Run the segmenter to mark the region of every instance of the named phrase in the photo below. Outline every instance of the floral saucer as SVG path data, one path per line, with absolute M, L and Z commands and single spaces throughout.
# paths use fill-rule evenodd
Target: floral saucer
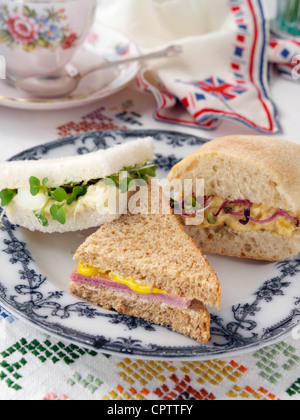
M 111 95 L 122 89 L 132 82 L 137 75 L 140 68 L 140 63 L 131 63 L 117 68 L 104 70 L 92 74 L 83 79 L 78 87 L 71 95 L 53 100 L 41 99 L 36 98 L 29 94 L 16 89 L 11 86 L 4 80 L 0 80 L 0 106 L 29 110 L 52 110 L 73 108 L 89 104 Z M 133 57 L 139 55 L 138 47 L 129 39 L 115 30 L 104 27 L 96 23 L 83 46 L 76 54 L 71 62 L 80 72 L 105 61 L 118 60 Z

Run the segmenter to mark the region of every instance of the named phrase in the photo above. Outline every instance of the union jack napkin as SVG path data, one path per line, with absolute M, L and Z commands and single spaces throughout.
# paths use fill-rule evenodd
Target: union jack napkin
M 160 121 L 205 129 L 214 129 L 222 120 L 227 119 L 241 123 L 257 131 L 264 133 L 277 133 L 280 128 L 277 118 L 276 107 L 271 98 L 268 83 L 268 48 L 270 29 L 266 19 L 262 0 L 103 0 L 98 16 L 108 24 L 120 30 L 137 42 L 142 52 L 146 52 L 172 44 L 180 44 L 185 52 L 179 57 L 148 62 L 149 67 L 143 68 L 137 80 L 138 86 L 143 90 L 154 94 L 157 104 L 154 114 L 155 118 Z
M 269 45 L 269 62 L 274 64 L 279 73 L 284 77 L 288 79 L 296 82 L 300 82 L 300 37 L 292 37 L 284 34 L 284 33 L 273 28 L 271 31 L 271 35 Z

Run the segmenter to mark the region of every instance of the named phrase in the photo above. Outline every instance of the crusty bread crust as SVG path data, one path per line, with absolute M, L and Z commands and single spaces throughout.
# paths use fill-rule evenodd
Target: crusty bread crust
M 142 318 L 147 321 L 166 327 L 170 327 L 174 331 L 183 334 L 194 339 L 203 344 L 209 343 L 210 335 L 210 316 L 205 307 L 199 302 L 193 302 L 189 309 L 181 309 L 152 300 L 148 300 L 127 295 L 123 293 L 118 293 L 99 287 L 97 288 L 89 285 L 72 283 L 69 286 L 71 292 L 77 296 L 94 304 L 108 310 L 113 310 L 126 315 Z
M 103 178 L 119 172 L 125 167 L 141 164 L 152 160 L 154 151 L 153 138 L 149 138 L 134 140 L 108 149 L 82 155 L 70 156 L 53 159 L 47 159 L 28 161 L 15 161 L 5 162 L 0 164 L 0 171 L 1 175 L 0 182 L 0 190 L 7 189 L 29 189 L 29 177 L 34 176 L 41 180 L 48 177 L 47 187 L 58 187 L 70 182 L 80 182 Z
M 215 195 L 227 199 L 248 199 L 254 203 L 268 205 L 275 208 L 280 208 L 287 211 L 298 211 L 300 207 L 300 146 L 294 143 L 274 138 L 259 136 L 229 136 L 208 142 L 199 149 L 174 166 L 168 177 L 169 181 L 176 179 L 205 179 L 205 195 Z
M 300 233 L 299 231 L 291 237 L 287 237 L 280 235 L 275 232 L 264 231 L 242 232 L 237 232 L 226 226 L 218 227 L 204 228 L 200 226 L 184 226 L 185 231 L 206 254 L 217 254 L 241 258 L 245 258 L 266 261 L 283 261 L 294 257 L 298 255 L 300 251 Z

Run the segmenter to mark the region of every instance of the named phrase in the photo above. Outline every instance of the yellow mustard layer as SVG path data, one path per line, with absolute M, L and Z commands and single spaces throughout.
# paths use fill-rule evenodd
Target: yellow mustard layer
M 262 230 L 276 232 L 281 235 L 290 237 L 299 228 L 296 228 L 294 222 L 283 216 L 278 216 L 274 221 L 264 224 L 255 223 L 251 221 L 245 226 L 238 221 L 245 218 L 225 213 L 224 208 L 215 219 L 215 223 L 210 223 L 209 221 L 211 213 L 216 214 L 223 203 L 224 203 L 225 199 L 215 196 L 209 207 L 205 212 L 203 224 L 201 226 L 208 228 L 209 227 L 216 227 L 226 225 L 236 231 L 242 232 L 246 232 Z M 273 216 L 279 209 L 269 207 L 262 204 L 252 204 L 251 209 L 251 217 L 257 220 L 266 220 Z M 246 206 L 241 204 L 232 204 L 230 206 L 234 212 L 243 212 Z M 288 213 L 292 216 L 299 218 L 300 216 L 300 212 L 297 214 Z
M 94 267 L 90 267 L 83 264 L 79 264 L 77 269 L 78 273 L 86 277 L 94 277 L 102 275 L 108 278 L 117 283 L 123 284 L 127 286 L 132 290 L 137 293 L 142 294 L 169 294 L 164 290 L 156 288 L 151 289 L 148 285 L 144 285 L 139 283 L 135 281 L 132 277 L 128 279 L 118 276 L 110 272 L 104 271 Z

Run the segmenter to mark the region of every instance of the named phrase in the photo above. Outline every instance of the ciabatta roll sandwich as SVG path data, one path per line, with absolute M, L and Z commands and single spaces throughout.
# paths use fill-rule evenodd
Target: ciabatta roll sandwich
M 180 219 L 188 233 L 204 253 L 212 253 L 230 256 L 272 261 L 280 261 L 294 257 L 300 253 L 300 146 L 291 142 L 263 136 L 231 136 L 211 141 L 176 165 L 171 171 L 168 177 L 168 181 L 191 179 L 194 184 L 196 179 L 204 179 L 204 203 L 196 209 L 181 212 Z M 195 221 L 202 210 L 200 224 Z M 199 197 L 193 196 L 192 199 L 196 204 Z

